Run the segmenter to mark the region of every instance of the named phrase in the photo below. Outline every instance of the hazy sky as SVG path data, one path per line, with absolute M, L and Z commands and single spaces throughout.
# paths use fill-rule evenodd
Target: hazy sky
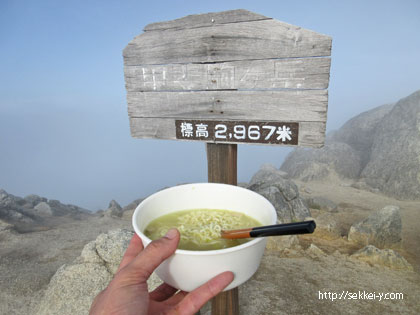
M 349 118 L 359 113 L 382 104 L 396 101 L 420 89 L 420 0 L 372 1 L 313 1 L 309 0 L 237 1 L 177 1 L 173 0 L 149 1 L 118 1 L 0 0 L 0 187 L 13 194 L 23 196 L 33 193 L 91 209 L 105 208 L 112 198 L 124 205 L 137 198 L 145 196 L 163 187 L 185 182 L 207 181 L 205 143 L 173 141 L 132 139 L 130 135 L 124 88 L 122 50 L 133 37 L 141 33 L 144 26 L 149 23 L 179 18 L 186 15 L 243 8 L 270 17 L 332 36 L 333 41 L 327 130 L 337 129 Z M 279 167 L 290 148 L 278 146 L 238 145 L 238 181 L 248 181 L 262 163 L 269 162 Z

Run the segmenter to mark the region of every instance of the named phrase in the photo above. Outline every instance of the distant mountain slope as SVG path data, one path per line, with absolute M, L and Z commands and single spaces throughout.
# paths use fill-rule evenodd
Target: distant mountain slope
M 48 222 L 57 217 L 68 217 L 80 220 L 82 217 L 91 215 L 91 212 L 87 210 L 77 206 L 69 204 L 63 204 L 57 200 L 52 200 L 32 194 L 22 198 L 8 193 L 4 190 L 0 188 L 0 220 L 13 226 L 20 231 L 28 231 L 39 225 L 43 225 Z
M 305 181 L 325 179 L 335 177 L 365 182 L 371 187 L 395 198 L 415 200 L 420 199 L 420 90 L 393 104 L 383 105 L 366 112 L 362 113 L 346 122 L 339 130 L 331 133 L 327 136 L 326 145 L 320 149 L 296 149 L 287 157 L 281 168 L 293 178 Z
M 385 115 L 374 134 L 370 157 L 369 161 L 361 173 L 361 177 L 365 179 L 366 183 L 371 186 L 380 190 L 389 195 L 404 199 L 420 199 L 420 91 L 418 91 L 399 101 L 387 115 Z

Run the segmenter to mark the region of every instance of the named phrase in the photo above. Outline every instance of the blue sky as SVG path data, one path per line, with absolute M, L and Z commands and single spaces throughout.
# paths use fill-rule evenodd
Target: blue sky
M 242 8 L 286 22 L 332 36 L 333 41 L 327 130 L 337 129 L 347 120 L 358 113 L 386 103 L 394 102 L 420 89 L 420 35 L 420 1 L 413 0 L 377 1 L 187 1 L 24 1 L 0 0 L 0 187 L 11 193 L 21 196 L 33 193 L 92 209 L 105 208 L 112 198 L 124 205 L 137 198 L 145 196 L 163 187 L 179 183 L 207 181 L 205 147 L 204 143 L 132 139 L 129 130 L 124 84 L 122 50 L 133 37 L 141 33 L 144 26 L 149 23 L 174 19 L 186 15 Z M 290 148 L 275 146 L 239 145 L 238 168 L 238 180 L 247 182 L 265 161 L 279 167 Z

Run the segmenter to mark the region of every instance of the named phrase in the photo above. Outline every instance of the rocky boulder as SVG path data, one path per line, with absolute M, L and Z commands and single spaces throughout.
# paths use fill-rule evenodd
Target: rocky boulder
M 399 207 L 390 205 L 380 210 L 373 213 L 366 219 L 352 226 L 351 227 L 348 236 L 348 240 L 364 245 L 375 245 L 376 247 L 383 248 L 398 245 L 401 241 L 401 237 L 402 225 L 400 211 Z
M 300 246 L 298 237 L 295 235 L 284 235 L 286 236 L 276 237 L 268 237 L 267 240 L 266 249 L 272 251 L 283 251 L 287 249 L 295 248 L 299 246 Z
M 52 315 L 79 314 L 88 314 L 90 307 L 95 296 L 104 289 L 112 278 L 112 276 L 108 271 L 105 266 L 99 264 L 87 263 L 82 264 L 64 265 L 58 269 L 58 270 L 52 278 L 43 299 L 41 300 L 37 314 L 40 315 L 48 314 Z
M 395 104 L 387 104 L 372 109 L 362 113 L 348 120 L 340 129 L 335 132 L 331 133 L 330 142 L 346 143 L 354 149 L 358 154 L 361 165 L 361 169 L 363 169 L 370 159 L 371 148 L 374 140 L 374 135 L 377 128 L 381 122 L 384 116 L 388 114 Z
M 41 201 L 43 202 L 39 202 L 34 208 L 35 213 L 41 215 L 54 215 L 54 213 L 53 211 L 47 202 Z
M 25 199 L 9 194 L 4 190 L 0 188 L 0 218 L 9 223 L 32 223 L 35 218 L 35 214 L 30 214 L 27 208 Z
M 319 215 L 315 218 L 316 219 L 309 217 L 305 218 L 305 221 L 310 220 L 314 220 L 316 224 L 316 228 L 313 235 L 320 238 L 324 239 L 331 240 L 337 239 L 341 237 L 341 232 L 339 227 L 337 223 L 333 218 L 330 213 L 324 213 Z
M 326 256 L 326 254 L 318 247 L 314 244 L 311 244 L 305 251 L 308 256 L 314 259 L 316 259 L 323 256 Z
M 361 190 L 369 191 L 375 193 L 380 193 L 380 191 L 378 188 L 374 188 L 366 183 L 365 179 L 360 179 L 356 182 L 354 182 L 349 185 L 351 187 Z
M 291 178 L 299 179 L 303 181 L 321 180 L 329 177 L 350 178 L 354 179 L 358 177 L 361 170 L 361 163 L 359 154 L 349 145 L 345 143 L 329 143 L 320 149 L 309 149 L 299 148 L 291 152 L 286 158 L 280 169 L 288 173 Z
M 100 235 L 93 241 L 85 245 L 80 256 L 71 264 L 61 266 L 52 278 L 44 295 L 41 300 L 36 315 L 42 315 L 46 314 L 53 315 L 63 315 L 88 314 L 91 304 L 98 293 L 104 289 L 112 279 L 117 269 L 130 240 L 133 236 L 133 232 L 122 229 L 117 229 Z M 148 282 L 149 289 L 153 289 L 159 285 L 161 281 L 154 273 Z
M 284 173 L 273 166 L 268 165 L 264 165 L 252 178 L 248 188 L 262 195 L 270 201 L 276 209 L 279 222 L 285 222 L 302 221 L 305 217 L 310 216 L 310 212 L 299 195 L 298 186 L 290 180 L 286 178 Z
M 313 196 L 305 198 L 305 202 L 308 207 L 314 209 L 324 210 L 330 212 L 338 212 L 338 208 L 337 204 L 325 197 L 319 196 Z
M 73 215 L 83 213 L 89 213 L 89 211 L 74 205 L 68 204 L 66 205 L 57 200 L 49 200 L 46 198 L 35 195 L 29 195 L 24 198 L 18 197 L 8 193 L 4 190 L 0 188 L 0 218 L 1 218 L 10 223 L 32 223 L 36 221 L 42 220 L 42 217 L 51 216 Z
M 121 217 L 123 213 L 123 210 L 121 206 L 115 200 L 111 200 L 111 202 L 110 202 L 107 210 L 105 210 L 104 214 L 105 216 L 114 217 Z
M 420 91 L 418 91 L 399 101 L 384 117 L 376 129 L 374 135 L 369 162 L 363 170 L 361 177 L 365 178 L 366 183 L 374 188 L 378 188 L 381 192 L 399 199 L 420 199 Z
M 412 271 L 413 267 L 406 261 L 407 260 L 395 251 L 390 249 L 379 249 L 372 245 L 368 245 L 355 253 L 350 257 L 363 261 L 364 261 L 372 265 L 380 265 L 388 267 L 392 269 L 403 270 L 408 270 Z
M 39 203 L 43 202 L 47 202 L 48 200 L 47 198 L 38 196 L 39 195 L 33 194 L 31 194 L 23 198 L 25 201 L 25 203 L 28 208 L 32 208 L 39 204 Z
M 122 210 L 123 212 L 128 211 L 136 210 L 134 209 L 145 199 L 141 198 L 138 198 L 140 199 L 137 199 L 133 201 L 127 205 L 122 208 Z
M 89 213 L 91 212 L 87 210 L 77 206 L 70 204 L 64 204 L 57 200 L 48 200 L 47 203 L 49 207 L 50 207 L 53 214 L 54 215 L 58 216 L 67 215 L 76 215 L 82 213 Z
M 95 241 L 95 249 L 97 254 L 100 259 L 102 259 L 108 270 L 113 274 L 117 271 L 119 264 L 128 245 L 134 233 L 126 230 L 114 230 L 100 235 L 99 235 Z
M 0 219 L 0 235 L 1 235 L 12 230 L 13 229 L 13 225 L 10 224 Z

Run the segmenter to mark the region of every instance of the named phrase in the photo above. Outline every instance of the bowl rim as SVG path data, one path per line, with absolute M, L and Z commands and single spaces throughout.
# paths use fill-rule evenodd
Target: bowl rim
M 245 190 L 256 195 L 256 197 L 262 199 L 266 202 L 270 204 L 273 210 L 273 215 L 272 217 L 276 222 L 277 218 L 277 213 L 275 208 L 270 201 L 269 201 L 263 196 L 253 191 L 239 186 L 227 184 L 219 183 L 195 183 L 183 184 L 163 189 L 156 192 L 142 200 L 137 207 L 136 207 L 132 216 L 132 225 L 135 232 L 142 240 L 145 239 L 148 244 L 143 244 L 145 248 L 152 240 L 145 235 L 145 234 L 141 232 L 136 223 L 137 222 L 137 218 L 140 212 L 139 209 L 141 205 L 155 198 L 159 197 L 159 194 L 165 191 L 176 189 L 187 186 L 200 186 L 209 185 L 228 186 L 234 188 L 234 189 Z M 213 250 L 194 251 L 192 250 L 176 249 L 174 254 L 197 256 L 209 256 L 223 254 L 240 251 L 248 247 L 254 246 L 261 242 L 265 241 L 265 238 L 256 238 L 242 244 L 228 248 Z M 276 224 L 274 222 L 269 224 Z

